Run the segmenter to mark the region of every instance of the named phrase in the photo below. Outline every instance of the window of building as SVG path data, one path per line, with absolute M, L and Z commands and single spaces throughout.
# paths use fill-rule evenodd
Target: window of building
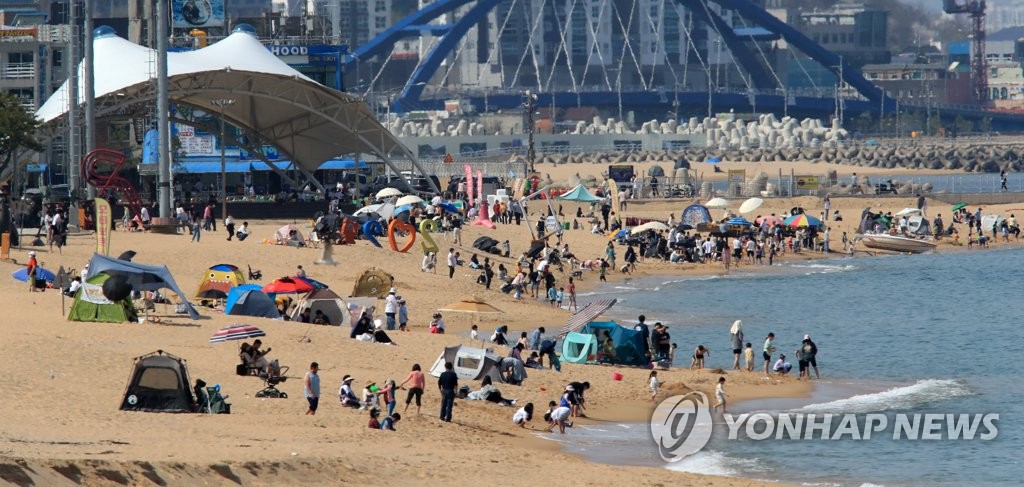
M 382 13 L 387 11 L 387 7 L 384 1 L 378 1 L 376 3 L 375 1 L 374 11 L 380 13 Z
M 63 59 L 64 55 L 63 50 L 59 49 L 54 49 L 51 54 L 52 64 L 53 68 L 58 69 L 63 67 Z
M 32 52 L 9 52 L 8 55 L 8 63 L 32 63 L 34 58 Z
M 375 17 L 375 28 L 379 29 L 383 29 L 386 28 L 386 19 L 383 17 Z

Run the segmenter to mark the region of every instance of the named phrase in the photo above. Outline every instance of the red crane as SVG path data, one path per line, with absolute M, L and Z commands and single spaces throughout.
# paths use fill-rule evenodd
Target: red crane
M 974 55 L 971 62 L 971 67 L 975 96 L 979 104 L 983 106 L 987 105 L 988 99 L 988 76 L 987 63 L 985 55 L 985 41 L 986 37 L 985 24 L 985 16 L 986 4 L 985 0 L 967 0 L 962 4 L 958 4 L 956 0 L 943 0 L 943 11 L 950 14 L 967 14 L 971 17 L 973 24 L 973 49 Z

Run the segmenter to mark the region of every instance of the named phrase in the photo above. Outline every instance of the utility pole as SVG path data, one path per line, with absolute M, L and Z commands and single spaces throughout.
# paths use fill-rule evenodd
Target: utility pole
M 159 215 L 161 219 L 170 218 L 172 213 L 171 202 L 170 163 L 169 94 L 167 56 L 168 46 L 168 21 L 167 2 L 156 0 L 156 39 L 158 55 L 157 60 L 157 106 L 156 115 L 158 123 L 158 199 Z
M 220 108 L 220 138 L 219 142 L 220 148 L 221 177 L 220 186 L 222 212 L 221 219 L 226 219 L 228 214 L 227 209 L 226 176 L 225 137 L 225 118 L 224 113 L 226 107 L 234 104 L 236 100 L 229 98 L 219 98 L 210 100 L 210 103 Z
M 527 156 L 529 164 L 530 176 L 535 172 L 535 160 L 536 156 L 535 147 L 535 104 L 538 98 L 536 94 L 532 93 L 529 89 L 524 92 L 525 102 L 524 106 L 527 113 L 527 125 L 526 129 L 528 134 L 528 152 Z

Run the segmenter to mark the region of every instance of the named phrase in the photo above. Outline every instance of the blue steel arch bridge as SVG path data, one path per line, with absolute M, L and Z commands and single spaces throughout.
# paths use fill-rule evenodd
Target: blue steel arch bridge
M 350 53 L 342 63 L 346 91 L 364 96 L 374 105 L 398 112 L 442 109 L 446 100 L 458 99 L 483 112 L 521 107 L 526 90 L 536 95 L 536 107 L 598 107 L 621 118 L 624 111 L 634 111 L 647 118 L 700 116 L 729 110 L 828 119 L 837 115 L 847 120 L 865 113 L 875 116 L 913 110 L 932 110 L 947 123 L 959 116 L 972 121 L 990 119 L 993 130 L 1022 130 L 1024 115 L 963 106 L 934 107 L 893 99 L 840 57 L 749 0 L 434 0 L 420 0 L 420 8 Z M 805 69 L 806 65 L 831 74 L 825 79 Z M 796 66 L 782 71 L 780 64 Z

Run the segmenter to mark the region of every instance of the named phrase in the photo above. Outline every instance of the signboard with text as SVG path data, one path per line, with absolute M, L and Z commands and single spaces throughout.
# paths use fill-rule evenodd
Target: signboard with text
M 196 28 L 220 26 L 224 26 L 224 0 L 171 0 L 172 8 L 172 28 Z

